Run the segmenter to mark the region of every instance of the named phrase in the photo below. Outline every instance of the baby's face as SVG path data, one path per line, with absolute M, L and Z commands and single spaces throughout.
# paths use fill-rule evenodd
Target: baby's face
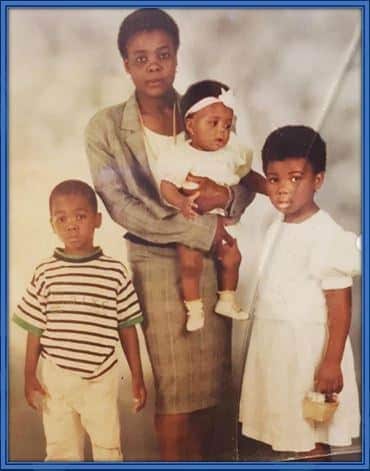
M 227 107 L 222 103 L 214 103 L 198 111 L 186 118 L 186 128 L 189 134 L 192 146 L 198 149 L 208 151 L 215 151 L 225 146 L 229 139 L 233 116 L 233 110 Z

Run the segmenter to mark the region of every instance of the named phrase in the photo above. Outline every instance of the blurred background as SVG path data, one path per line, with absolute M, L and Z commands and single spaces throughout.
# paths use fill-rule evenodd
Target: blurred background
M 120 22 L 132 10 L 116 9 L 9 9 L 9 117 L 10 121 L 9 160 L 10 211 L 9 216 L 9 256 L 10 316 L 27 285 L 37 264 L 52 253 L 58 243 L 49 225 L 48 196 L 54 185 L 67 178 L 78 178 L 91 182 L 84 146 L 83 130 L 91 116 L 101 108 L 124 101 L 134 89 L 125 72 L 115 43 Z M 242 138 L 254 149 L 254 169 L 260 170 L 260 151 L 266 136 L 276 127 L 287 124 L 316 125 L 355 31 L 361 22 L 360 9 L 300 9 L 167 9 L 180 27 L 181 40 L 176 88 L 181 94 L 191 82 L 208 78 L 220 80 L 233 88 L 244 114 Z M 340 84 L 337 95 L 320 130 L 329 150 L 326 181 L 318 196 L 318 203 L 347 229 L 361 233 L 361 52 L 358 47 Z M 28 407 L 23 396 L 23 363 L 26 333 L 9 322 L 9 459 L 19 461 L 38 461 L 44 458 L 45 446 L 40 415 Z M 151 372 L 143 340 L 140 334 L 149 399 L 146 409 L 136 416 L 131 411 L 131 394 L 129 380 L 122 382 L 120 396 L 124 451 L 127 460 L 155 460 L 159 458 L 152 420 L 154 397 Z M 240 301 L 244 304 L 248 302 L 248 287 L 258 253 L 263 229 L 272 211 L 266 198 L 258 196 L 242 219 L 245 237 L 238 242 L 244 255 L 239 290 Z M 250 324 L 246 321 L 234 325 L 233 341 L 233 387 L 225 409 L 235 424 L 225 443 L 239 460 L 286 459 L 267 450 L 249 452 L 238 448 L 235 418 L 239 385 Z M 122 228 L 113 223 L 101 205 L 104 226 L 97 232 L 97 241 L 107 254 L 126 261 Z M 355 355 L 357 377 L 361 388 L 361 338 L 360 283 L 357 279 L 354 286 L 353 320 L 351 334 Z M 129 379 L 127 364 L 121 360 L 122 377 Z M 352 447 L 359 452 L 359 441 Z

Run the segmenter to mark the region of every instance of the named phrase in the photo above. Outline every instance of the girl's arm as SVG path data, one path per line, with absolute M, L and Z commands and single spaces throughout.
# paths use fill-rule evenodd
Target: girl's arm
M 267 195 L 266 186 L 266 179 L 262 175 L 257 172 L 253 171 L 255 170 L 250 170 L 248 174 L 243 177 L 242 182 L 247 187 L 249 191 L 262 194 Z
M 25 382 L 25 396 L 28 403 L 32 408 L 37 409 L 36 398 L 35 394 L 38 393 L 45 397 L 46 392 L 41 385 L 37 378 L 36 373 L 39 358 L 41 349 L 40 346 L 40 337 L 28 331 L 27 340 L 24 374 Z
M 199 195 L 199 192 L 194 192 L 192 195 L 188 196 L 183 195 L 179 190 L 176 185 L 169 181 L 165 180 L 161 180 L 160 187 L 160 191 L 163 198 L 170 204 L 179 209 L 184 216 L 189 219 L 193 218 L 197 216 L 197 212 L 193 210 L 198 207 L 195 201 Z
M 338 393 L 343 389 L 343 380 L 341 368 L 341 364 L 346 340 L 348 335 L 351 321 L 351 286 L 343 289 L 324 290 L 326 300 L 328 316 L 328 338 L 326 351 L 315 375 L 315 390 L 326 394 Z
M 134 408 L 135 412 L 141 410 L 145 405 L 147 394 L 143 376 L 142 365 L 140 355 L 139 345 L 137 333 L 135 325 L 130 326 L 119 329 L 119 335 L 121 344 L 131 372 L 132 380 L 132 389 L 134 401 Z

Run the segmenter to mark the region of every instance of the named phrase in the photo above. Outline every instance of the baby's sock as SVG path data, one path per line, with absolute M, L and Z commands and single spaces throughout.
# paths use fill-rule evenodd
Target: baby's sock
M 229 290 L 222 291 L 218 291 L 219 299 L 215 307 L 215 312 L 219 314 L 239 320 L 243 320 L 248 319 L 248 314 L 242 310 L 240 306 L 236 303 L 235 296 L 235 291 Z
M 204 324 L 204 318 L 203 303 L 201 298 L 196 300 L 188 301 L 184 301 L 185 307 L 186 305 L 188 320 L 187 318 L 186 329 L 189 331 L 193 331 L 198 330 L 202 328 Z

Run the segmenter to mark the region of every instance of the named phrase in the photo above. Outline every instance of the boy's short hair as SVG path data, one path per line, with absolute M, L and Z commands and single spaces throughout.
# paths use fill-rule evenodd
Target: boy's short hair
M 263 169 L 265 173 L 269 162 L 276 161 L 281 161 L 295 157 L 304 157 L 311 165 L 315 174 L 325 171 L 326 167 L 326 146 L 325 142 L 321 137 L 318 132 L 307 126 L 299 125 L 288 125 L 274 130 L 266 139 L 262 149 L 262 155 Z
M 204 80 L 195 83 L 188 87 L 185 93 L 182 97 L 180 103 L 181 113 L 184 119 L 186 113 L 194 104 L 207 97 L 218 97 L 224 91 L 228 91 L 230 87 L 220 82 L 212 80 Z
M 127 59 L 127 44 L 131 37 L 135 35 L 136 33 L 145 31 L 162 30 L 169 34 L 171 36 L 176 52 L 179 46 L 179 29 L 172 17 L 162 10 L 157 8 L 143 8 L 136 10 L 125 18 L 121 23 L 118 36 L 118 48 L 123 59 Z
M 57 196 L 68 195 L 79 195 L 85 198 L 94 212 L 97 212 L 97 207 L 98 207 L 96 194 L 92 187 L 88 184 L 80 180 L 74 179 L 69 179 L 62 182 L 55 186 L 51 192 L 49 198 L 49 210 L 51 215 L 53 201 Z

